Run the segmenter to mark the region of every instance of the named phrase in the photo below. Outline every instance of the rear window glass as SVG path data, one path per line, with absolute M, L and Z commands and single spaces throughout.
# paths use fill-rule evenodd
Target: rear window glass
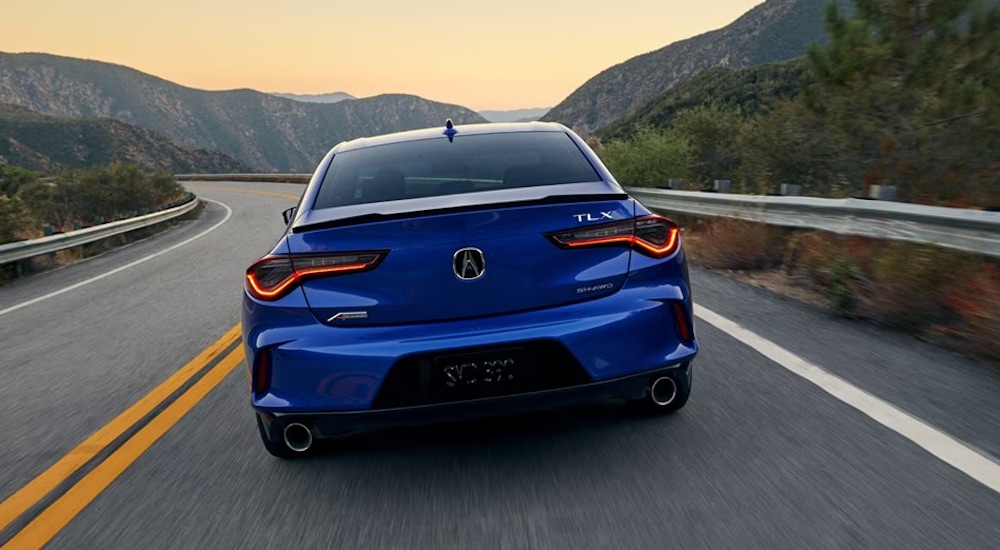
M 563 132 L 523 132 L 464 136 L 458 134 L 452 143 L 444 138 L 388 144 L 339 153 L 333 159 L 321 185 L 314 208 L 319 209 L 348 205 L 524 187 L 599 181 L 600 177 L 570 137 Z

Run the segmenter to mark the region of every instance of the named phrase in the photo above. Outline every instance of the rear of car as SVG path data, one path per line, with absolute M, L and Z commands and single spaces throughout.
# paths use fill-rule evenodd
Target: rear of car
M 651 410 L 670 412 L 683 406 L 690 390 L 690 364 L 697 351 L 692 322 L 688 274 L 677 225 L 650 212 L 626 194 L 582 140 L 560 124 L 480 125 L 403 133 L 339 144 L 321 163 L 275 248 L 247 270 L 242 326 L 251 383 L 251 398 L 265 447 L 280 457 L 307 450 L 314 440 L 368 428 L 552 407 L 581 400 L 612 396 L 638 403 Z

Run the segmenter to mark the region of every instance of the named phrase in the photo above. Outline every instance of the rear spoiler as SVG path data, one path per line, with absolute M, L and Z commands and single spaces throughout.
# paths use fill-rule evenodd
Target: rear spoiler
M 307 220 L 291 228 L 292 233 L 303 233 L 316 230 L 365 224 L 436 215 L 544 205 L 617 200 L 624 200 L 630 198 L 626 192 L 615 193 L 561 194 L 529 199 L 456 205 L 433 208 L 402 210 L 397 209 L 386 213 L 375 212 L 351 216 L 313 221 Z M 376 203 L 372 203 L 370 207 L 377 207 Z M 393 201 L 403 203 L 413 201 Z M 334 211 L 339 209 L 328 209 Z

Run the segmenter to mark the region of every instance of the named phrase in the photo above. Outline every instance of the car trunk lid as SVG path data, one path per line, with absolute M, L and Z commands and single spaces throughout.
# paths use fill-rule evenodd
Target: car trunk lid
M 628 247 L 603 247 L 569 250 L 558 248 L 544 234 L 633 218 L 634 206 L 630 199 L 590 197 L 583 201 L 565 199 L 561 202 L 494 205 L 471 209 L 401 213 L 389 219 L 358 224 L 345 219 L 294 231 L 287 238 L 291 254 L 325 254 L 369 250 L 388 250 L 383 260 L 372 271 L 306 280 L 301 286 L 310 307 L 318 321 L 337 326 L 369 326 L 429 322 L 498 315 L 562 305 L 605 296 L 621 288 L 628 274 L 630 255 Z

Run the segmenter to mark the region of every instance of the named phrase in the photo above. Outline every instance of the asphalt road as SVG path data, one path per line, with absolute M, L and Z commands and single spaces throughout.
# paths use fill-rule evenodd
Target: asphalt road
M 705 321 L 697 324 L 701 348 L 691 402 L 681 413 L 669 418 L 634 418 L 612 403 L 599 403 L 554 413 L 364 435 L 301 462 L 272 459 L 261 447 L 247 402 L 244 367 L 235 367 L 175 424 L 159 422 L 186 398 L 155 408 L 104 449 L 80 446 L 236 325 L 243 268 L 270 248 L 282 228 L 280 213 L 303 188 L 292 184 L 191 184 L 196 193 L 211 200 L 201 218 L 127 248 L 0 288 L 0 311 L 104 274 L 198 235 L 233 214 L 217 228 L 176 249 L 80 287 L 0 315 L 1 428 L 7 444 L 0 456 L 0 499 L 5 502 L 63 458 L 97 453 L 0 531 L 3 543 L 27 526 L 46 522 L 56 548 L 1000 548 L 1000 493 Z M 698 303 L 934 427 L 993 460 L 1000 458 L 1000 370 L 932 347 L 906 336 L 836 319 L 788 299 L 696 269 L 691 273 Z M 125 459 L 119 460 L 144 433 L 162 423 L 166 432 Z M 208 381 L 211 372 L 177 387 L 166 403 Z M 67 525 L 54 528 L 48 518 L 62 514 Z M 120 463 L 121 475 L 105 472 Z

